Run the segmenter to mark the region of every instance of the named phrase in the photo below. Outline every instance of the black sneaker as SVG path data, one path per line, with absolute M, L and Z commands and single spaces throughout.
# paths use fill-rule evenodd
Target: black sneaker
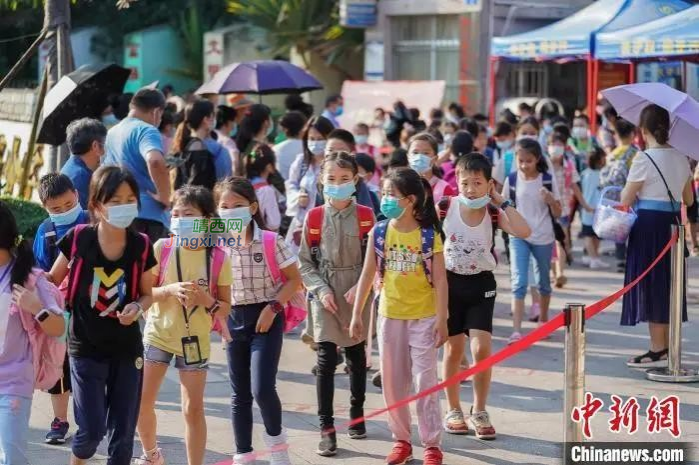
M 367 438 L 366 424 L 362 422 L 351 426 L 348 430 L 348 435 L 350 439 L 358 440 Z
M 51 430 L 47 433 L 45 441 L 48 444 L 54 445 L 58 445 L 65 444 L 70 435 L 68 434 L 69 428 L 69 422 L 61 422 L 58 418 L 54 418 L 51 424 Z
M 324 457 L 328 457 L 335 456 L 337 452 L 337 442 L 335 428 L 333 427 L 324 427 L 321 432 L 321 440 L 318 446 L 317 454 Z
M 372 377 L 371 381 L 374 386 L 380 388 L 382 388 L 382 379 L 381 372 L 377 371 Z

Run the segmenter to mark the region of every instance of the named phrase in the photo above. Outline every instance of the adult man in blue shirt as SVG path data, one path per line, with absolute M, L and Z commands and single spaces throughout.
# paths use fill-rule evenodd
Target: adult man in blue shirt
M 132 225 L 137 231 L 147 234 L 153 242 L 168 235 L 171 188 L 169 173 L 164 156 L 161 136 L 158 129 L 165 107 L 165 96 L 157 89 L 143 88 L 132 97 L 128 116 L 108 131 L 106 142 L 106 155 L 104 161 L 104 165 L 121 165 L 133 174 L 138 184 L 140 192 L 140 204 L 139 215 Z
M 330 95 L 326 100 L 325 108 L 323 112 L 322 111 L 322 116 L 326 118 L 331 121 L 335 128 L 339 128 L 340 124 L 337 118 L 343 114 L 343 97 L 340 95 Z
M 60 172 L 69 177 L 78 193 L 81 208 L 87 210 L 90 180 L 93 172 L 99 165 L 100 159 L 104 154 L 105 141 L 107 130 L 103 123 L 95 119 L 89 118 L 84 118 L 74 121 L 69 124 L 66 130 L 67 145 L 72 154 L 63 167 Z

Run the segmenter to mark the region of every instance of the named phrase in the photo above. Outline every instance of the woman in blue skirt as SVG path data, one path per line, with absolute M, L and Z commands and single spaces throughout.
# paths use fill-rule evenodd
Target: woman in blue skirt
M 680 224 L 680 201 L 689 207 L 693 202 L 690 167 L 687 157 L 669 145 L 670 118 L 666 110 L 656 105 L 649 105 L 643 109 L 640 118 L 640 130 L 647 148 L 644 152 L 639 152 L 633 160 L 621 198 L 621 202 L 636 209 L 638 216 L 629 236 L 625 283 L 630 283 L 648 268 L 670 239 L 672 224 Z M 623 326 L 633 326 L 640 322 L 649 322 L 650 346 L 648 351 L 627 361 L 629 367 L 644 368 L 666 365 L 669 341 L 669 302 L 671 282 L 671 263 L 670 254 L 666 254 L 644 279 L 624 296 L 621 321 Z M 683 304 L 683 321 L 687 321 L 686 300 Z

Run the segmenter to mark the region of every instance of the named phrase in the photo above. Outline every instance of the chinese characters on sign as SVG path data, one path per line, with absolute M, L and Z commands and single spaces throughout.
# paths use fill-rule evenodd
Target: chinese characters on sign
M 658 41 L 640 38 L 632 40 L 626 40 L 620 43 L 621 53 L 624 56 L 639 56 L 660 53 L 667 55 L 682 55 L 699 53 L 699 40 L 695 39 L 688 40 L 684 39 L 672 39 L 668 38 Z
M 231 219 L 211 218 L 213 219 L 204 218 L 202 219 L 194 220 L 193 233 L 199 233 L 222 234 L 228 232 L 242 233 L 243 223 L 241 219 Z
M 646 415 L 646 431 L 652 434 L 667 431 L 675 438 L 679 437 L 681 433 L 679 422 L 679 397 L 671 395 L 659 400 L 655 395 L 651 398 L 645 411 Z M 619 396 L 611 395 L 612 404 L 608 410 L 612 415 L 608 422 L 609 430 L 614 433 L 620 433 L 623 429 L 628 434 L 633 434 L 638 431 L 639 423 L 639 412 L 641 407 L 635 397 L 631 397 L 624 401 Z M 575 408 L 572 413 L 572 420 L 583 425 L 583 433 L 586 439 L 592 439 L 591 419 L 601 411 L 604 406 L 603 400 L 595 397 L 592 393 L 586 392 L 584 404 Z
M 568 42 L 565 40 L 552 40 L 550 41 L 533 42 L 522 44 L 514 44 L 510 46 L 509 51 L 511 55 L 523 57 L 530 57 L 543 56 L 563 53 L 567 51 L 569 46 Z

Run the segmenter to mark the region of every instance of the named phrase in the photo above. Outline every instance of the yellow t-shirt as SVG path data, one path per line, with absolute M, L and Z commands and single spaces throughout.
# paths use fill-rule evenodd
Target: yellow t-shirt
M 422 259 L 422 237 L 420 227 L 409 233 L 402 233 L 398 231 L 389 224 L 386 233 L 385 252 L 385 272 L 383 277 L 384 281 L 380 301 L 379 313 L 386 318 L 405 320 L 416 320 L 434 316 L 436 312 L 435 290 L 428 281 L 425 274 Z M 443 245 L 440 235 L 435 232 L 433 250 L 434 254 L 443 252 Z
M 182 356 L 182 344 L 181 339 L 187 335 L 182 307 L 179 301 L 172 296 L 163 301 L 154 303 L 148 312 L 147 320 L 144 331 L 144 344 L 152 345 L 164 351 Z M 180 251 L 180 260 L 183 282 L 194 281 L 201 286 L 208 287 L 205 249 L 193 250 L 182 247 Z M 198 335 L 202 358 L 210 359 L 210 334 L 212 322 L 211 318 L 202 307 L 197 307 L 190 317 L 190 336 Z M 163 285 L 171 284 L 179 281 L 177 274 L 176 253 L 174 249 L 170 254 L 164 276 Z M 232 275 L 230 258 L 226 254 L 218 279 L 218 286 L 230 286 L 232 282 Z M 161 251 L 166 241 L 160 239 L 154 246 L 154 252 L 158 263 L 152 270 L 157 280 L 160 269 Z M 189 316 L 193 309 L 188 309 Z M 158 286 L 155 281 L 154 287 Z

